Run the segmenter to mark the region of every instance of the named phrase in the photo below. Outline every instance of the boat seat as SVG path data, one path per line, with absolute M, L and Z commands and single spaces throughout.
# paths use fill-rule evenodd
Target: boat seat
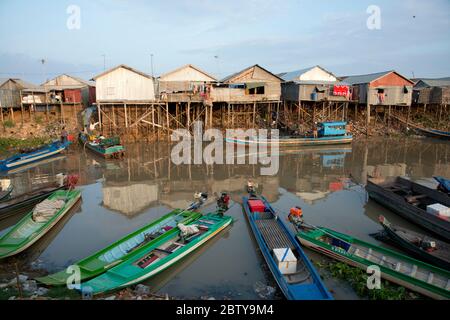
M 431 284 L 433 282 L 434 278 L 434 275 L 431 271 L 428 276 L 427 283 Z
M 413 267 L 410 274 L 411 277 L 415 277 L 418 269 L 418 266 L 417 265 L 413 265 Z
M 155 248 L 154 251 L 156 251 L 168 254 L 169 255 L 173 253 L 172 251 L 164 250 L 166 249 Z

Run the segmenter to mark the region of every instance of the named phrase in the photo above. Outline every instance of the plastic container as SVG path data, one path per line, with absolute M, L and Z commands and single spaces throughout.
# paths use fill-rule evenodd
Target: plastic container
M 265 206 L 262 200 L 248 200 L 248 204 L 251 212 L 264 212 L 265 210 Z
M 275 261 L 277 264 L 279 269 L 282 274 L 292 274 L 296 272 L 297 270 L 297 260 L 290 248 L 275 248 L 274 250 L 273 248 L 273 253 Z

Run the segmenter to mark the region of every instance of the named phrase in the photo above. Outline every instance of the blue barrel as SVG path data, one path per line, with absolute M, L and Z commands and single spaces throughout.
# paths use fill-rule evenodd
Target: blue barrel
M 312 101 L 317 101 L 318 100 L 318 96 L 317 92 L 313 92 L 312 91 L 311 96 Z

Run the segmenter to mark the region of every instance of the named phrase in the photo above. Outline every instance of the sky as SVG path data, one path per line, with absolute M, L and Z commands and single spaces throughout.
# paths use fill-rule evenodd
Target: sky
M 0 0 L 0 77 L 21 78 L 37 84 L 63 73 L 89 79 L 104 70 L 120 64 L 125 64 L 151 74 L 151 55 L 153 55 L 153 74 L 157 76 L 186 64 L 194 64 L 209 73 L 221 78 L 255 64 L 259 64 L 274 73 L 286 72 L 319 65 L 339 76 L 395 70 L 408 77 L 450 77 L 450 0 L 354 0 L 329 0 L 313 1 L 291 0 L 121 0 Z M 368 28 L 367 20 L 379 22 L 379 28 Z M 372 5 L 379 7 L 379 15 L 368 9 Z M 79 14 L 71 9 L 79 7 Z

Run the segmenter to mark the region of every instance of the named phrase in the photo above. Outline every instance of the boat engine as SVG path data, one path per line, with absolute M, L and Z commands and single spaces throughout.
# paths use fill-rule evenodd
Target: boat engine
M 303 223 L 303 213 L 301 207 L 300 207 L 297 206 L 290 209 L 290 212 L 288 216 L 288 220 L 293 224 L 296 226 L 301 226 Z
M 219 214 L 221 215 L 229 209 L 229 205 L 230 197 L 226 192 L 222 192 L 220 197 L 218 198 L 217 203 Z

